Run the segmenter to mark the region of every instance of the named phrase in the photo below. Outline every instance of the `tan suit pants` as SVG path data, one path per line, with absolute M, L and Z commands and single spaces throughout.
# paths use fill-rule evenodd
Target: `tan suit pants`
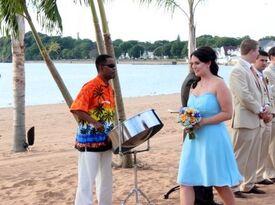
M 261 147 L 259 155 L 260 155 L 259 158 L 257 172 L 257 177 L 256 181 L 259 182 L 265 179 L 264 174 L 266 169 L 268 153 L 269 151 L 269 146 L 271 138 L 271 134 L 272 122 L 265 124 L 261 130 L 262 131 L 259 136 L 261 139 Z
M 265 178 L 275 178 L 275 122 L 272 122 L 272 128 L 271 137 L 269 145 L 268 154 L 266 162 L 266 169 L 264 175 Z
M 258 127 L 260 128 L 252 129 L 243 128 L 235 129 L 233 131 L 233 143 L 235 155 L 238 165 L 240 172 L 244 178 L 244 181 L 240 184 L 239 189 L 241 191 L 250 191 L 254 186 L 256 182 L 256 173 L 258 165 L 259 159 L 259 154 L 261 146 L 261 138 L 259 137 L 261 133 L 263 128 Z

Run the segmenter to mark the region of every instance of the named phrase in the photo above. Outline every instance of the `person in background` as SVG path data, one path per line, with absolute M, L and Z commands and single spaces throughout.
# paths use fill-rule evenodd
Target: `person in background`
M 204 187 L 214 186 L 225 205 L 235 205 L 235 200 L 233 194 L 230 188 L 232 186 L 238 185 L 243 177 L 240 175 L 234 155 L 231 140 L 224 121 L 229 120 L 232 114 L 232 104 L 230 92 L 223 79 L 218 76 L 218 66 L 216 62 L 217 57 L 215 51 L 209 47 L 200 47 L 191 54 L 190 65 L 198 79 L 192 85 L 187 105 L 197 110 L 201 113 L 202 117 L 201 121 L 197 124 L 194 130 L 195 134 L 195 139 L 190 139 L 190 133 L 188 133 L 183 144 L 179 166 L 177 181 L 180 186 L 180 201 L 181 205 L 194 205 L 195 199 L 194 186 L 206 186 Z
M 272 126 L 271 137 L 268 150 L 269 152 L 266 163 L 266 169 L 264 175 L 264 177 L 269 179 L 275 183 L 275 117 L 274 119 L 275 113 L 275 47 L 272 47 L 268 52 L 270 63 L 267 68 L 263 71 L 264 75 L 268 82 L 268 87 L 270 92 L 271 104 L 273 108 L 272 113 L 273 113 Z
M 112 159 L 111 142 L 108 137 L 108 133 L 114 126 L 115 103 L 114 96 L 114 91 L 108 81 L 115 77 L 116 71 L 115 61 L 110 55 L 99 55 L 95 62 L 98 74 L 95 78 L 85 84 L 80 91 L 70 108 L 70 111 L 78 118 L 79 122 L 76 137 L 75 148 L 79 150 L 78 173 L 78 183 L 75 201 L 75 205 L 93 205 L 93 194 L 92 194 L 95 181 L 96 181 L 96 190 L 98 205 L 112 205 L 112 166 L 111 168 Z
M 220 204 L 215 202 L 214 199 L 213 188 L 212 186 L 208 187 L 200 186 L 194 186 L 195 198 L 195 205 L 220 205 Z M 194 72 L 192 70 L 186 77 L 181 87 L 181 99 L 182 107 L 186 107 L 187 105 L 188 100 L 191 86 L 197 79 L 197 78 Z M 186 133 L 185 132 L 183 138 L 187 137 L 186 136 Z
M 269 179 L 264 177 L 264 173 L 266 168 L 266 161 L 268 154 L 268 149 L 270 141 L 271 135 L 271 125 L 272 115 L 270 112 L 270 117 L 269 119 L 264 121 L 265 122 L 264 126 L 261 127 L 261 133 L 259 137 L 261 138 L 260 151 L 260 155 L 258 164 L 257 175 L 257 184 L 270 185 L 274 183 Z M 261 88 L 261 92 L 263 95 L 264 101 L 264 105 L 271 110 L 271 104 L 270 93 L 268 87 L 268 83 L 266 79 L 263 74 L 264 69 L 267 67 L 268 59 L 268 53 L 262 50 L 259 50 L 259 53 L 253 66 L 256 70 L 259 80 Z
M 257 41 L 250 39 L 246 39 L 241 42 L 240 48 L 241 56 L 239 60 L 235 65 L 230 75 L 229 82 L 233 98 L 234 109 L 232 121 L 233 135 L 233 145 L 236 158 L 241 173 L 244 177 L 244 180 L 239 187 L 234 187 L 234 191 L 235 197 L 242 198 L 247 197 L 242 193 L 247 193 L 264 194 L 265 192 L 257 188 L 255 184 L 257 181 L 256 174 L 259 160 L 260 146 L 261 142 L 259 137 L 261 133 L 261 126 L 265 126 L 264 119 L 268 117 L 268 111 L 264 106 L 264 102 L 255 69 L 252 66 L 259 54 L 259 46 Z

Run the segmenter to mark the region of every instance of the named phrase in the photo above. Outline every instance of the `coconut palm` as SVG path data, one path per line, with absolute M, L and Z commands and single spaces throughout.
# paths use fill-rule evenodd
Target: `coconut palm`
M 98 1 L 98 5 L 100 12 L 103 33 L 105 46 L 107 53 L 115 58 L 115 54 L 113 45 L 111 37 L 109 30 L 107 18 L 105 12 L 104 3 L 103 5 L 103 0 L 96 0 Z M 116 76 L 113 80 L 113 84 L 115 92 L 117 109 L 118 116 L 120 121 L 124 121 L 126 118 L 124 107 L 124 105 L 121 90 L 118 74 L 116 72 Z
M 189 23 L 189 31 L 188 50 L 188 57 L 196 48 L 196 39 L 194 19 L 195 15 L 195 11 L 197 7 L 197 6 L 202 0 L 188 0 L 188 13 L 181 5 L 183 4 L 178 2 L 180 1 L 178 0 L 137 0 L 142 4 L 144 3 L 149 4 L 154 3 L 158 6 L 161 7 L 163 7 L 167 10 L 172 12 L 173 13 L 176 8 L 183 12 L 188 19 Z M 183 3 L 184 0 L 182 0 Z
M 111 37 L 109 30 L 108 23 L 105 11 L 103 0 L 97 0 L 101 18 L 104 41 L 107 53 L 115 58 L 115 54 L 113 45 Z M 123 100 L 119 81 L 119 77 L 117 73 L 116 72 L 116 76 L 112 81 L 115 92 L 116 102 L 116 107 L 119 121 L 122 122 L 126 120 L 126 118 Z M 121 166 L 124 168 L 128 168 L 132 167 L 132 156 L 130 155 L 123 155 L 121 161 L 122 162 Z
M 93 0 L 88 0 L 91 10 L 91 11 L 93 18 L 93 22 L 95 30 L 96 35 L 96 39 L 97 47 L 99 54 L 105 54 L 106 52 L 106 50 L 102 34 L 98 18 L 94 2 Z
M 25 59 L 24 54 L 24 45 L 25 25 L 24 18 L 19 15 L 11 15 L 7 18 L 5 22 L 2 21 L 5 19 L 5 14 L 13 12 L 15 8 L 9 6 L 8 2 L 0 1 L 0 17 L 1 27 L 5 28 L 10 25 L 16 27 L 17 33 L 13 32 L 9 32 L 5 29 L 7 34 L 11 36 L 11 44 L 13 64 L 13 84 L 14 96 L 13 133 L 13 149 L 15 152 L 26 151 L 26 145 L 25 122 L 25 70 L 24 63 Z
M 72 102 L 72 99 L 60 75 L 59 74 L 46 49 L 42 42 L 34 25 L 31 17 L 28 10 L 27 5 L 31 3 L 37 10 L 38 19 L 43 28 L 47 31 L 62 31 L 62 21 L 57 8 L 56 0 L 29 0 L 27 3 L 26 0 L 16 0 L 18 1 L 10 0 L 0 0 L 0 7 L 3 12 L 1 18 L 1 27 L 5 30 L 7 34 L 11 34 L 18 35 L 18 26 L 14 20 L 16 15 L 20 15 L 24 17 L 27 21 L 30 27 L 35 40 L 37 45 L 44 60 L 59 88 L 68 106 L 70 106 Z
M 21 2 L 25 2 L 22 4 L 24 11 L 25 17 L 30 27 L 35 40 L 37 45 L 44 60 L 53 77 L 63 96 L 65 100 L 65 101 L 70 108 L 71 105 L 73 100 L 62 79 L 57 70 L 46 49 L 42 42 L 34 25 L 30 15 L 27 8 L 25 0 L 21 0 Z M 57 7 L 56 0 L 42 0 L 38 1 L 36 0 L 32 0 L 32 2 L 37 8 L 39 12 L 38 14 L 41 21 L 42 26 L 48 31 L 52 31 L 56 29 L 62 31 L 62 21 Z
M 27 146 L 26 147 L 25 121 L 25 66 L 24 68 L 25 60 L 24 45 L 25 25 L 24 18 L 17 14 L 16 19 L 18 26 L 18 31 L 19 29 L 18 35 L 12 35 L 11 39 L 13 70 L 13 89 L 14 98 L 13 121 L 13 141 L 14 139 L 13 147 L 13 151 L 18 152 L 25 151 Z
M 94 27 L 95 29 L 96 37 L 98 52 L 100 54 L 106 53 L 114 57 L 115 59 L 115 55 L 112 41 L 111 39 L 106 16 L 104 6 L 103 0 L 99 0 L 97 1 L 101 19 L 102 25 L 103 35 L 102 33 L 98 18 L 97 11 L 95 7 L 95 5 L 94 0 L 79 0 L 80 3 L 84 2 L 85 4 L 90 6 L 93 18 Z M 118 120 L 124 121 L 126 119 L 123 101 L 120 85 L 119 81 L 119 77 L 117 73 L 116 72 L 116 77 L 112 80 L 112 84 L 114 88 L 115 92 L 116 102 L 116 114 L 117 114 L 115 123 L 118 124 Z M 104 36 L 104 40 L 103 38 L 102 36 Z
M 1 31 L 5 31 L 6 35 L 14 36 L 17 40 L 22 38 L 20 34 L 20 26 L 17 21 L 17 17 L 20 16 L 27 20 L 37 44 L 41 54 L 47 65 L 62 94 L 68 106 L 70 106 L 72 102 L 72 99 L 55 66 L 52 61 L 37 32 L 35 28 L 27 7 L 27 3 L 26 0 L 0 0 L 0 23 Z M 62 27 L 61 20 L 56 4 L 56 0 L 31 0 L 27 2 L 32 4 L 36 7 L 38 11 L 38 16 L 43 27 L 48 31 L 58 30 L 62 31 Z M 23 141 L 25 141 L 25 129 L 24 122 L 25 118 L 24 117 L 18 118 L 19 123 L 21 126 L 20 130 L 14 132 L 16 136 L 14 137 L 15 145 L 15 151 L 24 150 L 22 147 Z M 18 116 L 22 115 L 22 108 L 17 114 Z M 23 83 L 20 85 L 23 86 Z M 20 106 L 22 106 L 22 102 Z M 22 130 L 22 126 L 24 127 Z M 19 88 L 15 87 L 17 89 Z
M 97 13 L 95 6 L 94 0 L 83 0 L 84 3 L 89 5 L 90 6 L 93 18 L 94 26 L 96 34 L 96 38 L 98 50 L 99 54 L 106 53 L 114 57 L 115 59 L 115 55 L 112 41 L 108 26 L 103 0 L 99 0 L 97 1 L 101 19 L 103 31 L 104 40 L 103 41 L 101 29 L 99 23 Z M 114 88 L 115 92 L 116 104 L 116 108 L 115 123 L 116 125 L 120 122 L 119 121 L 123 122 L 126 118 L 123 101 L 121 90 L 120 86 L 118 73 L 116 73 L 116 77 L 112 80 L 112 85 Z M 132 167 L 132 159 L 130 155 L 125 155 L 127 156 L 123 156 L 122 163 L 122 167 Z M 79 0 L 80 4 L 81 3 L 83 1 Z

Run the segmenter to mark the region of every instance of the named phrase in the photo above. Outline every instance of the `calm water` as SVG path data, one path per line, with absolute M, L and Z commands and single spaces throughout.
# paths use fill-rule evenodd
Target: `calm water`
M 179 93 L 182 82 L 188 73 L 188 69 L 187 65 L 142 65 L 118 64 L 118 71 L 123 97 L 133 97 L 140 96 Z M 48 69 L 44 63 L 28 63 L 25 65 L 26 77 L 26 105 L 52 104 L 64 102 L 63 98 L 59 90 Z M 89 64 L 55 64 L 65 84 L 73 98 L 75 98 L 82 85 L 91 79 L 96 75 L 96 70 L 94 66 Z M 0 107 L 9 107 L 13 106 L 12 75 L 12 63 L 0 63 Z M 219 73 L 225 80 L 228 84 L 228 77 L 232 67 L 224 66 L 220 66 L 220 70 Z

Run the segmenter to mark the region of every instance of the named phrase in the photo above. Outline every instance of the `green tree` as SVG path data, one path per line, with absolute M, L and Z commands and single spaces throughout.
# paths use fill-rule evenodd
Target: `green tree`
M 184 44 L 182 51 L 182 56 L 188 58 L 189 58 L 188 55 L 188 44 L 186 41 L 182 43 Z
M 2 37 L 1 39 L 0 37 L 0 62 L 10 62 L 12 58 L 11 55 L 12 57 L 11 50 L 11 39 L 6 37 Z
M 120 47 L 118 46 L 114 46 L 115 54 L 116 59 L 117 59 L 122 55 L 122 51 Z
M 260 39 L 259 40 L 259 41 L 264 40 L 275 40 L 275 36 L 266 36 Z
M 164 54 L 163 47 L 164 46 L 160 46 L 156 48 L 153 52 L 154 56 L 161 57 L 159 58 L 163 57 L 163 52 Z
M 142 56 L 144 52 L 144 49 L 141 45 L 137 44 L 138 45 L 134 45 L 129 51 L 129 53 L 130 57 L 137 58 L 143 57 Z
M 118 47 L 122 42 L 123 44 L 123 40 L 121 39 L 117 39 L 113 41 L 113 46 L 117 46 Z
M 119 46 L 121 50 L 123 55 L 125 55 L 130 52 L 128 51 L 133 47 L 133 43 L 130 41 L 125 41 L 127 42 L 122 42 Z
M 172 42 L 171 51 L 172 56 L 178 58 L 182 58 L 182 51 L 184 47 L 184 43 L 180 41 L 180 40 L 179 36 L 176 41 Z
M 163 49 L 163 54 L 164 56 L 168 56 L 170 58 L 172 54 L 171 53 L 171 49 L 172 45 L 169 41 L 168 43 L 164 44 Z

